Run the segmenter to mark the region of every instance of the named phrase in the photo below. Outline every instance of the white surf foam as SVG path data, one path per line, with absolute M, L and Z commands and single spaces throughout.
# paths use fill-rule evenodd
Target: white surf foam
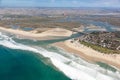
M 96 65 L 88 63 L 88 62 L 81 60 L 83 59 L 78 58 L 77 62 L 76 59 L 75 61 L 76 57 L 73 57 L 71 54 L 72 58 L 72 59 L 69 58 L 57 53 L 58 52 L 51 52 L 44 49 L 40 47 L 38 48 L 34 48 L 23 44 L 17 43 L 14 41 L 9 37 L 0 33 L 0 45 L 1 45 L 14 49 L 26 50 L 41 54 L 42 55 L 45 57 L 51 58 L 50 59 L 54 65 L 55 66 L 67 76 L 71 78 L 71 79 L 78 80 L 120 80 L 120 74 L 119 72 L 115 73 L 110 71 L 108 71 Z M 70 56 L 70 54 L 66 53 L 66 54 Z

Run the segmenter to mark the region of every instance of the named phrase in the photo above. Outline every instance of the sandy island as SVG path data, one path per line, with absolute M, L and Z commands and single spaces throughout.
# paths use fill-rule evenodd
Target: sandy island
M 79 43 L 77 42 L 79 41 L 76 41 L 68 40 L 64 42 L 60 42 L 53 44 L 56 46 L 66 50 L 67 51 L 71 53 L 74 53 L 78 55 L 82 58 L 90 62 L 103 62 L 108 64 L 111 65 L 115 66 L 115 67 L 120 69 L 120 55 L 118 54 L 112 54 L 114 55 L 110 54 L 107 54 L 101 53 L 90 48 L 83 45 Z
M 68 37 L 72 35 L 72 31 L 67 30 L 65 29 L 59 28 L 55 28 L 39 33 L 37 33 L 37 30 L 29 31 L 25 31 L 17 29 L 15 29 L 17 30 L 8 28 L 0 27 L 0 30 L 13 34 L 14 34 L 22 38 L 27 38 L 32 39 L 43 40 L 56 39 L 64 37 Z

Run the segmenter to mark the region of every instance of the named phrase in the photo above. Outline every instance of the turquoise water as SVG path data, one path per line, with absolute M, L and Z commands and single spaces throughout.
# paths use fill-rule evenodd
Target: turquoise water
M 43 63 L 40 59 L 37 54 L 27 51 L 17 50 L 10 49 L 6 47 L 0 46 L 0 80 L 70 80 L 69 78 L 65 76 L 62 72 L 60 72 L 49 66 Z
M 118 71 L 117 70 L 109 65 L 102 62 L 97 62 L 97 64 L 106 69 L 110 70 L 114 72 Z
M 13 36 L 15 35 L 11 35 L 0 33 L 0 80 L 120 80 L 120 71 L 106 64 L 97 64 L 89 63 L 86 61 L 82 59 L 77 55 L 70 53 L 69 53 L 62 49 L 49 45 L 55 42 L 57 42 L 69 39 L 75 37 L 80 36 L 80 34 L 76 34 L 64 39 L 54 40 L 40 41 L 24 39 L 20 39 Z

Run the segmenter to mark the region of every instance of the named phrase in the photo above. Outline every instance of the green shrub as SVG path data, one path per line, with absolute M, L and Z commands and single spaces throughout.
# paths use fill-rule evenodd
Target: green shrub
M 120 51 L 118 50 L 113 50 L 106 48 L 96 45 L 82 41 L 80 41 L 80 43 L 88 47 L 92 47 L 91 48 L 102 53 L 109 54 L 120 54 Z

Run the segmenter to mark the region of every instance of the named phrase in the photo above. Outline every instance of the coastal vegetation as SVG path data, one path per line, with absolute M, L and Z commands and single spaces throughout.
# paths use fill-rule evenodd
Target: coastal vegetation
M 91 16 L 85 18 L 88 20 L 99 21 L 108 23 L 112 25 L 114 25 L 118 27 L 120 26 L 120 16 L 118 15 L 105 15 L 107 16 L 103 15 L 99 15 L 101 16 L 95 16 L 97 17 L 93 16 L 95 17 Z
M 115 69 L 108 65 L 112 65 L 118 68 L 120 68 L 120 33 L 117 29 L 119 30 L 119 27 L 112 28 L 115 26 L 106 26 L 107 21 L 103 21 L 104 23 L 99 22 L 99 19 L 95 20 L 99 15 L 104 16 L 104 17 L 108 15 L 110 14 L 108 13 L 117 13 L 115 9 L 115 11 L 112 11 L 112 9 L 108 10 L 111 12 L 106 12 L 102 10 L 94 9 L 96 10 L 87 9 L 89 10 L 83 9 L 81 12 L 81 9 L 77 8 L 63 8 L 59 9 L 53 8 L 43 8 L 39 9 L 23 8 L 22 9 L 14 8 L 10 9 L 2 8 L 0 10 L 0 31 L 1 29 L 0 38 L 1 52 L 5 54 L 0 54 L 1 63 L 3 66 L 1 64 L 1 74 L 0 76 L 3 77 L 3 80 L 8 79 L 13 80 L 12 78 L 16 79 L 29 80 L 34 80 L 38 79 L 47 80 L 57 80 L 71 80 L 67 78 L 69 77 L 72 80 L 100 80 L 98 79 L 105 80 L 117 80 L 120 78 L 119 75 L 119 70 Z M 113 31 L 111 30 L 116 30 L 115 32 L 105 32 L 108 31 Z M 96 62 L 96 64 L 91 63 L 89 62 Z M 13 35 L 8 35 L 8 33 L 11 34 L 15 34 Z M 86 77 L 81 77 L 80 75 L 84 76 Z M 100 31 L 101 32 L 96 32 L 96 31 Z M 104 63 L 106 64 L 102 63 L 101 62 L 106 62 Z M 58 77 L 59 75 L 59 79 L 57 79 Z M 113 15 L 110 16 L 114 17 Z M 93 19 L 89 19 L 92 18 L 93 16 Z M 107 20 L 109 19 L 104 18 Z M 98 14 L 97 16 L 95 15 Z M 37 59 L 39 58 L 40 60 Z M 7 78 L 6 76 L 7 73 Z
M 84 45 L 93 49 L 102 53 L 109 54 L 120 54 L 120 50 L 113 50 L 106 48 L 93 44 L 87 42 L 81 41 L 79 42 Z
M 12 28 L 9 26 L 19 26 L 20 30 L 21 29 L 25 27 L 36 28 L 63 28 L 71 30 L 71 29 L 79 27 L 81 24 L 82 26 L 82 23 L 78 21 L 68 20 L 66 19 L 69 17 L 60 16 L 62 17 L 57 16 L 59 17 L 53 17 L 39 16 L 34 16 L 20 15 L 4 15 L 6 16 L 2 15 L 5 16 L 1 18 L 0 22 L 0 26 L 4 26 L 8 28 Z

